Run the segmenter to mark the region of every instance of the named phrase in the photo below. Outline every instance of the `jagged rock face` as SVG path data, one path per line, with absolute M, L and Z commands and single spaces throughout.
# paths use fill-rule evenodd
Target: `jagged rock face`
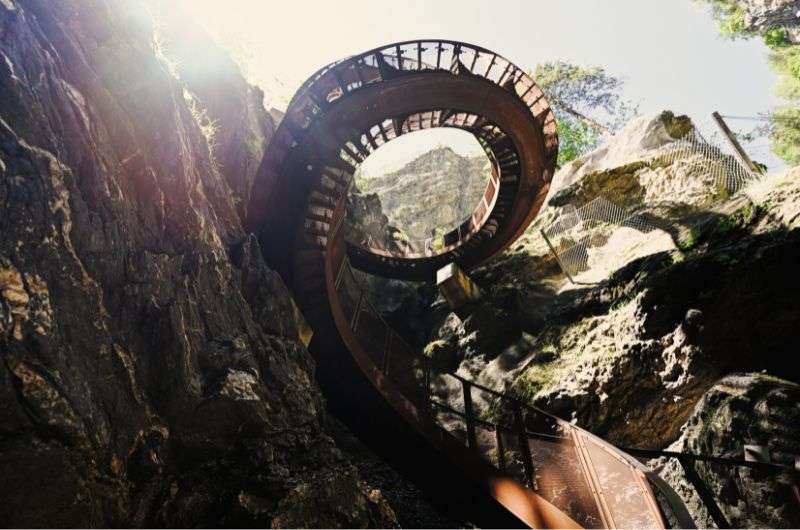
M 548 202 L 531 228 L 510 250 L 470 272 L 484 295 L 478 310 L 464 318 L 439 310 L 428 351 L 438 364 L 491 388 L 513 392 L 531 404 L 565 418 L 619 445 L 653 448 L 667 447 L 695 425 L 699 430 L 686 450 L 740 456 L 744 443 L 774 443 L 788 453 L 797 450 L 787 441 L 800 439 L 800 424 L 792 398 L 797 390 L 756 390 L 733 408 L 703 396 L 731 372 L 762 372 L 794 382 L 800 381 L 800 367 L 793 352 L 800 338 L 800 306 L 793 290 L 796 263 L 800 256 L 800 172 L 796 168 L 747 187 L 744 194 L 731 199 L 714 193 L 713 164 L 690 150 L 664 158 L 672 143 L 686 134 L 691 123 L 685 118 L 665 113 L 635 120 L 604 147 L 560 169 Z M 618 261 L 597 285 L 569 285 L 538 231 L 554 222 L 568 204 L 584 204 L 599 195 L 631 207 L 657 227 L 646 239 L 663 232 L 670 245 Z M 734 526 L 793 526 L 785 484 L 747 473 L 711 475 L 715 470 L 707 469 L 709 480 L 725 500 Z M 480 337 L 507 336 L 507 343 L 478 347 Z M 440 388 L 440 399 L 458 400 L 458 389 Z M 689 507 L 703 525 L 705 513 L 690 502 Z M 493 403 L 475 402 L 476 406 L 490 413 Z M 749 422 L 759 424 L 750 438 L 745 425 Z M 504 317 L 480 316 L 488 307 Z M 766 413 L 767 403 L 775 404 L 777 417 Z M 719 426 L 712 414 L 722 414 Z M 515 321 L 517 330 L 506 328 Z M 689 420 L 695 414 L 704 420 Z
M 800 440 L 797 436 L 797 427 L 800 423 L 800 385 L 761 374 L 735 374 L 722 379 L 704 394 L 684 428 L 681 436 L 669 449 L 739 459 L 743 458 L 743 444 L 768 446 L 773 462 L 794 466 L 794 456 L 800 453 Z M 800 514 L 797 510 L 792 474 L 745 468 L 730 468 L 699 462 L 694 467 L 718 500 L 719 507 L 733 528 L 794 528 L 800 526 Z M 692 512 L 696 515 L 698 527 L 715 527 L 704 505 L 685 479 L 683 471 L 676 461 L 657 463 L 662 467 L 660 473 L 684 499 Z
M 555 207 L 571 204 L 578 207 L 601 195 L 625 207 L 666 200 L 690 204 L 703 204 L 717 190 L 714 176 L 715 164 L 722 167 L 725 157 L 716 163 L 700 153 L 688 150 L 676 154 L 670 150 L 675 142 L 685 137 L 693 129 L 692 121 L 686 116 L 675 116 L 672 112 L 666 111 L 659 114 L 643 116 L 634 119 L 605 144 L 590 153 L 571 162 L 558 171 L 554 177 L 548 204 Z
M 2 526 L 180 526 L 257 525 L 384 526 L 395 522 L 383 498 L 364 484 L 325 430 L 323 400 L 313 380 L 313 361 L 298 339 L 288 290 L 264 262 L 256 240 L 243 232 L 238 211 L 246 204 L 254 166 L 268 140 L 273 122 L 257 102 L 257 94 L 227 66 L 221 88 L 208 79 L 178 80 L 153 49 L 153 28 L 146 10 L 136 2 L 3 0 L 0 4 L 0 355 L 0 494 Z M 193 92 L 220 126 L 213 150 L 184 93 Z M 314 516 L 308 519 L 308 492 L 335 491 L 314 499 Z
M 728 371 L 764 369 L 784 377 L 796 377 L 798 365 L 786 359 L 794 341 L 800 339 L 795 324 L 800 318 L 800 306 L 784 291 L 792 276 L 790 264 L 800 252 L 800 240 L 796 231 L 784 236 L 743 235 L 736 241 L 721 242 L 701 255 L 691 256 L 676 264 L 670 255 L 657 255 L 632 264 L 613 277 L 602 289 L 587 290 L 551 313 L 547 330 L 540 335 L 536 350 L 551 350 L 554 358 L 547 363 L 533 362 L 516 385 L 539 406 L 559 414 L 571 415 L 582 425 L 617 442 L 660 448 L 674 440 L 701 393 Z
M 400 251 L 410 248 L 406 243 L 407 237 L 395 227 L 389 224 L 389 220 L 384 211 L 380 197 L 377 193 L 365 194 L 354 188 L 348 195 L 347 204 L 347 222 L 345 223 L 346 237 L 349 241 L 374 248 L 379 248 L 392 251 Z
M 208 139 L 215 164 L 228 185 L 241 218 L 246 217 L 253 182 L 268 143 L 279 120 L 264 110 L 263 104 L 264 94 L 260 89 L 247 83 L 228 53 L 222 49 L 178 6 L 168 1 L 157 13 L 159 24 L 159 45 L 169 64 L 185 83 L 186 96 Z
M 746 30 L 754 33 L 761 34 L 773 28 L 786 28 L 790 41 L 796 44 L 800 43 L 800 1 L 796 0 L 738 0 L 738 4 L 744 9 L 744 24 Z
M 412 239 L 423 239 L 431 236 L 434 229 L 440 229 L 440 233 L 452 229 L 465 220 L 473 211 L 485 190 L 490 172 L 489 162 L 485 155 L 474 157 L 465 157 L 446 147 L 440 147 L 425 153 L 396 171 L 383 175 L 358 180 L 363 192 L 378 195 L 382 204 L 383 212 L 388 218 L 388 222 L 404 232 Z

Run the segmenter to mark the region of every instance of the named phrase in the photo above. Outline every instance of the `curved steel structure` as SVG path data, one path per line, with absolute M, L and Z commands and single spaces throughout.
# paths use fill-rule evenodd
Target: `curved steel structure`
M 379 48 L 326 66 L 311 77 L 295 95 L 264 159 L 259 177 L 264 184 L 255 188 L 250 217 L 253 223 L 266 211 L 275 219 L 288 220 L 290 226 L 299 226 L 300 217 L 304 218 L 306 242 L 313 246 L 315 237 L 324 237 L 330 229 L 332 207 L 345 191 L 358 164 L 384 143 L 410 132 L 433 127 L 459 128 L 475 135 L 494 165 L 484 196 L 468 219 L 444 236 L 444 247 L 436 251 L 395 253 L 350 242 L 350 254 L 355 265 L 369 272 L 403 278 L 432 279 L 436 269 L 454 260 L 467 269 L 505 248 L 528 227 L 544 200 L 555 165 L 558 145 L 555 118 L 542 92 L 526 73 L 499 55 L 482 48 L 452 41 L 412 41 Z M 270 235 L 273 241 L 285 236 L 277 226 Z
M 452 374 L 439 371 L 404 342 L 368 303 L 351 267 L 395 278 L 432 278 L 436 269 L 453 260 L 468 269 L 502 250 L 520 236 L 538 212 L 548 189 L 558 149 L 555 120 L 544 95 L 525 72 L 493 52 L 463 43 L 426 40 L 392 44 L 332 64 L 315 73 L 295 95 L 261 165 L 248 218 L 250 227 L 277 248 L 292 248 L 291 258 L 271 260 L 293 287 L 298 304 L 316 332 L 311 346 L 318 363 L 318 376 L 335 413 L 383 450 L 383 454 L 449 494 L 449 501 L 464 501 L 490 524 L 542 527 L 621 527 L 662 528 L 668 523 L 650 485 L 656 483 L 683 526 L 692 523 L 669 489 L 635 459 L 577 427 Z M 445 244 L 435 252 L 387 251 L 344 239 L 345 203 L 355 169 L 375 148 L 403 134 L 428 127 L 455 127 L 474 133 L 495 166 L 484 196 L 469 218 L 445 236 Z M 479 418 L 472 403 L 478 399 L 494 402 L 492 416 Z M 436 399 L 446 388 L 460 393 L 454 401 Z

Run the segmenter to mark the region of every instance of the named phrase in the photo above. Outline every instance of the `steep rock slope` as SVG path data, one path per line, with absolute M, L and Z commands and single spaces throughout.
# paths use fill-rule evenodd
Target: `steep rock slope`
M 422 239 L 432 236 L 435 229 L 440 229 L 437 235 L 455 227 L 470 215 L 484 193 L 490 171 L 488 159 L 483 155 L 472 157 L 462 156 L 448 147 L 439 147 L 421 155 L 396 171 L 381 175 L 358 179 L 361 193 L 376 194 L 380 199 L 382 209 L 390 224 L 400 229 L 411 239 Z
M 797 426 L 800 422 L 800 385 L 761 374 L 733 374 L 718 381 L 702 398 L 683 430 L 681 437 L 671 446 L 671 450 L 740 458 L 742 444 L 768 446 L 773 461 L 794 465 L 794 456 L 800 453 L 800 440 L 797 436 Z M 735 528 L 795 528 L 800 526 L 800 516 L 794 500 L 796 484 L 789 473 L 776 473 L 747 468 L 727 469 L 715 464 L 696 463 L 698 473 L 718 496 L 719 501 L 729 523 Z M 680 465 L 672 461 L 663 464 L 662 475 L 670 481 L 687 501 L 693 513 L 697 514 L 699 527 L 715 527 L 697 495 L 686 483 Z
M 204 57 L 187 52 L 199 42 L 177 34 L 172 49 L 182 55 L 183 83 L 157 54 L 150 14 L 136 1 L 0 1 L 0 379 L 0 523 L 4 526 L 184 526 L 213 525 L 320 526 L 393 526 L 397 520 L 379 492 L 368 487 L 327 433 L 323 400 L 314 382 L 312 359 L 299 341 L 289 293 L 278 276 L 265 265 L 255 239 L 242 232 L 239 214 L 246 206 L 252 175 L 273 127 L 256 90 L 246 85 L 230 64 L 216 63 L 222 82 L 187 74 Z M 213 145 L 199 111 L 219 124 Z M 219 60 L 220 52 L 205 42 L 199 48 Z
M 693 413 L 709 419 L 713 400 L 705 394 L 730 373 L 765 371 L 769 376 L 759 383 L 758 396 L 778 392 L 784 380 L 800 382 L 800 369 L 794 352 L 800 339 L 800 304 L 795 294 L 795 265 L 800 257 L 800 174 L 797 169 L 756 182 L 734 197 L 719 192 L 718 175 L 731 166 L 722 153 L 710 159 L 693 149 L 670 149 L 692 126 L 687 118 L 666 113 L 637 119 L 601 149 L 566 166 L 556 175 L 548 204 L 526 235 L 509 251 L 472 272 L 485 297 L 464 319 L 443 309 L 441 300 L 433 310 L 440 315 L 427 350 L 440 364 L 491 387 L 513 392 L 530 403 L 569 419 L 617 444 L 650 448 L 666 447 L 691 430 Z M 550 225 L 569 205 L 582 206 L 600 195 L 621 204 L 648 221 L 650 232 L 621 229 L 597 245 L 607 253 L 607 272 L 596 285 L 570 285 L 549 252 L 539 230 Z M 773 478 L 754 474 L 736 490 L 727 486 L 740 472 L 709 467 L 704 472 L 716 494 L 724 495 L 723 511 L 740 525 L 789 524 L 791 499 L 777 490 Z M 736 421 L 725 427 L 730 442 L 716 447 L 713 439 L 686 448 L 742 458 L 742 447 L 751 437 L 747 422 L 761 422 L 760 410 L 739 410 Z M 761 443 L 782 447 L 782 440 L 800 437 L 797 424 L 789 422 L 773 431 L 765 426 Z M 668 244 L 618 256 L 618 234 L 623 242 L 662 239 Z M 795 413 L 791 400 L 770 400 L 774 415 L 791 419 Z M 746 496 L 745 490 L 751 486 L 763 492 L 760 502 Z M 684 492 L 680 476 L 672 475 L 667 477 Z M 445 388 L 443 398 L 458 399 L 458 393 Z M 490 414 L 493 403 L 476 403 Z M 703 438 L 708 429 L 694 435 Z
M 800 1 L 796 0 L 736 0 L 735 3 L 741 11 L 741 23 L 745 31 L 757 34 L 763 34 L 776 28 L 781 28 L 785 30 L 791 42 L 800 45 Z

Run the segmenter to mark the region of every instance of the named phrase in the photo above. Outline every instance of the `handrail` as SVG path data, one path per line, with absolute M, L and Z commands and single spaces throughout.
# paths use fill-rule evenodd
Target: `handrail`
M 578 427 L 509 396 L 440 369 L 432 360 L 407 344 L 368 301 L 350 263 L 373 266 L 378 273 L 425 277 L 442 260 L 463 259 L 469 267 L 502 250 L 521 234 L 539 210 L 552 175 L 558 143 L 555 120 L 543 93 L 523 70 L 489 50 L 453 41 L 416 40 L 381 47 L 322 68 L 297 93 L 275 135 L 259 176 L 266 180 L 280 178 L 278 192 L 261 196 L 253 204 L 274 206 L 273 219 L 291 218 L 293 244 L 291 282 L 300 305 L 317 330 L 316 345 L 330 337 L 335 345 L 348 349 L 352 361 L 336 367 L 336 360 L 319 352 L 320 364 L 370 386 L 360 390 L 377 393 L 417 436 L 422 436 L 432 448 L 449 456 L 494 499 L 529 526 L 573 527 L 664 526 L 665 522 L 647 478 L 649 472 L 639 461 Z M 494 170 L 483 197 L 470 219 L 444 236 L 448 253 L 421 260 L 395 260 L 372 248 L 347 247 L 343 227 L 347 194 L 355 167 L 377 147 L 404 133 L 433 125 L 459 127 L 471 131 L 493 158 Z M 460 390 L 464 410 L 448 411 L 462 406 L 438 395 L 444 384 Z M 490 417 L 482 417 L 474 403 L 477 393 L 488 393 L 481 399 L 494 404 Z M 306 209 L 295 215 L 292 206 L 305 200 Z M 629 496 L 626 500 L 617 495 L 617 489 Z M 278 230 L 271 222 L 268 234 Z M 457 429 L 442 422 L 453 420 Z M 253 214 L 251 224 L 262 218 Z
M 298 96 L 305 92 L 326 73 L 339 65 L 363 58 L 370 55 L 373 55 L 385 49 L 395 46 L 395 44 L 380 46 L 358 54 L 349 56 L 330 63 L 316 70 L 301 86 L 290 101 L 289 108 L 295 103 Z M 427 43 L 437 44 L 440 51 L 442 44 L 450 45 L 457 49 L 470 48 L 482 54 L 491 54 L 493 57 L 492 66 L 497 58 L 498 58 L 510 64 L 510 61 L 498 54 L 480 46 L 468 44 L 462 42 L 444 39 L 415 39 L 396 43 L 397 46 L 405 46 L 411 44 L 416 44 L 421 45 Z M 441 69 L 439 64 L 434 69 Z
M 476 427 L 496 432 L 499 438 L 501 432 L 512 433 L 520 440 L 534 439 L 557 443 L 568 443 L 573 435 L 543 433 L 526 428 L 520 411 L 524 410 L 543 419 L 552 420 L 555 425 L 572 430 L 577 428 L 553 415 L 527 403 L 516 396 L 503 393 L 454 373 L 436 369 L 429 357 L 412 348 L 404 348 L 401 353 L 422 363 L 425 380 L 424 387 L 431 412 L 438 409 L 463 419 L 466 426 L 465 441 L 467 448 L 476 449 Z M 791 466 L 775 463 L 749 461 L 717 456 L 662 450 L 617 446 L 618 450 L 631 455 L 650 459 L 662 457 L 677 459 L 686 470 L 686 461 L 698 461 L 779 472 L 787 472 L 798 476 L 798 470 Z M 485 393 L 506 404 L 505 409 L 513 411 L 513 416 L 508 423 L 497 417 L 490 421 L 476 415 L 472 398 L 472 388 Z M 464 410 L 458 410 L 448 403 L 437 398 L 431 390 L 430 383 L 434 374 L 439 377 L 446 377 L 455 380 L 462 390 Z M 726 527 L 727 523 L 708 488 L 694 472 L 690 480 L 719 527 Z M 534 464 L 526 450 L 527 444 L 520 445 L 526 481 L 535 488 Z M 359 311 L 366 310 L 376 317 L 388 334 L 393 332 L 385 320 L 362 294 Z M 347 269 L 355 282 L 360 285 L 360 280 L 353 274 L 346 257 L 340 266 Z M 507 467 L 498 455 L 497 467 L 502 470 Z M 404 341 L 398 335 L 395 340 Z M 387 374 L 391 380 L 393 374 Z M 687 469 L 687 476 L 692 472 Z
M 409 387 L 408 371 L 399 374 L 380 368 L 388 378 L 396 383 L 409 394 L 415 394 L 419 391 L 424 392 L 423 402 L 428 404 L 419 410 L 427 410 L 435 419 L 437 410 L 445 411 L 465 420 L 466 429 L 462 441 L 466 447 L 481 454 L 476 432 L 477 428 L 496 433 L 497 447 L 501 447 L 503 438 L 511 436 L 503 451 L 511 449 L 519 455 L 521 467 L 518 471 L 522 480 L 534 491 L 539 491 L 539 472 L 529 445 L 534 440 L 573 447 L 567 450 L 585 453 L 583 460 L 591 466 L 592 456 L 583 448 L 586 442 L 603 448 L 612 456 L 615 449 L 578 428 L 515 397 L 496 391 L 457 374 L 452 374 L 434 367 L 431 359 L 413 348 L 406 347 L 392 353 L 409 359 L 409 363 L 402 363 L 413 372 L 415 365 L 420 371 L 416 392 Z M 463 399 L 464 410 L 456 410 L 448 403 L 441 401 L 431 389 L 430 381 L 434 378 L 452 378 L 461 389 L 463 396 L 471 395 L 473 388 L 487 393 L 505 404 L 500 407 L 510 413 L 509 418 L 496 417 L 491 420 L 477 416 L 471 399 Z M 385 320 L 363 296 L 363 286 L 360 279 L 354 274 L 346 255 L 339 266 L 342 278 L 348 277 L 339 283 L 338 287 L 345 289 L 345 281 L 351 282 L 361 294 L 356 313 L 366 312 L 370 313 L 370 320 L 379 324 L 383 331 L 350 329 L 357 334 L 370 331 L 379 336 L 393 332 Z M 552 435 L 528 429 L 528 421 L 541 423 L 550 420 L 555 431 Z M 601 502 L 597 509 L 606 526 L 612 524 L 610 508 Z M 498 453 L 495 464 L 498 470 L 510 472 L 505 456 Z M 654 504 L 649 508 L 658 520 L 662 517 Z M 576 446 L 576 437 L 590 437 Z M 398 335 L 392 340 L 408 345 Z M 626 459 L 615 455 L 619 461 L 631 465 Z
M 346 95 L 391 78 L 417 72 L 444 72 L 486 82 L 514 94 L 515 99 L 537 124 L 541 131 L 545 154 L 545 167 L 554 167 L 558 141 L 555 118 L 544 94 L 526 72 L 498 54 L 482 47 L 452 40 L 432 39 L 415 39 L 375 48 L 326 65 L 311 75 L 295 94 L 289 105 L 283 125 L 286 133 L 295 141 L 338 100 Z M 467 130 L 475 134 L 492 162 L 493 170 L 483 197 L 469 217 L 442 236 L 423 240 L 424 248 L 417 252 L 413 244 L 404 246 L 401 250 L 391 250 L 353 240 L 348 242 L 367 256 L 377 256 L 389 259 L 428 259 L 454 252 L 483 229 L 492 216 L 499 215 L 494 207 L 502 188 L 517 185 L 521 179 L 514 173 L 519 164 L 519 155 L 512 144 L 506 145 L 503 131 L 480 115 L 452 109 L 431 109 L 377 123 L 349 140 L 341 148 L 342 164 L 354 169 L 368 155 L 390 139 L 407 132 L 437 126 L 453 127 Z M 497 229 L 490 227 L 484 234 L 490 239 Z M 441 248 L 433 243 L 440 239 L 442 243 Z M 431 56 L 436 52 L 436 65 Z

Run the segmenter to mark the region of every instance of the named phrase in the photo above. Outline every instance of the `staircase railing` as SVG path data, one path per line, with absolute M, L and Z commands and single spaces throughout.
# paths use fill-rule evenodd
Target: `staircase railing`
M 716 525 L 721 528 L 730 527 L 713 494 L 694 468 L 696 460 L 780 472 L 797 473 L 793 468 L 778 464 L 637 448 L 618 448 L 563 420 L 508 395 L 496 391 L 438 367 L 431 358 L 420 353 L 395 332 L 370 303 L 345 254 L 341 253 L 338 264 L 335 287 L 352 332 L 357 336 L 383 374 L 395 384 L 405 397 L 437 424 L 499 470 L 517 479 L 586 528 L 631 525 L 644 528 L 664 526 L 669 520 L 686 528 L 692 524 L 683 504 L 658 476 L 633 457 L 648 459 L 664 457 L 677 459 Z M 490 405 L 479 409 L 476 402 Z
M 664 528 L 665 522 L 650 486 L 646 468 L 611 445 L 568 423 L 518 400 L 441 369 L 428 357 L 418 352 L 399 336 L 370 304 L 346 257 L 342 253 L 337 268 L 335 287 L 339 302 L 352 333 L 356 335 L 374 364 L 420 412 L 494 467 L 525 485 L 586 528 L 615 527 L 630 525 L 645 528 Z M 477 409 L 476 401 L 494 403 L 491 414 Z

